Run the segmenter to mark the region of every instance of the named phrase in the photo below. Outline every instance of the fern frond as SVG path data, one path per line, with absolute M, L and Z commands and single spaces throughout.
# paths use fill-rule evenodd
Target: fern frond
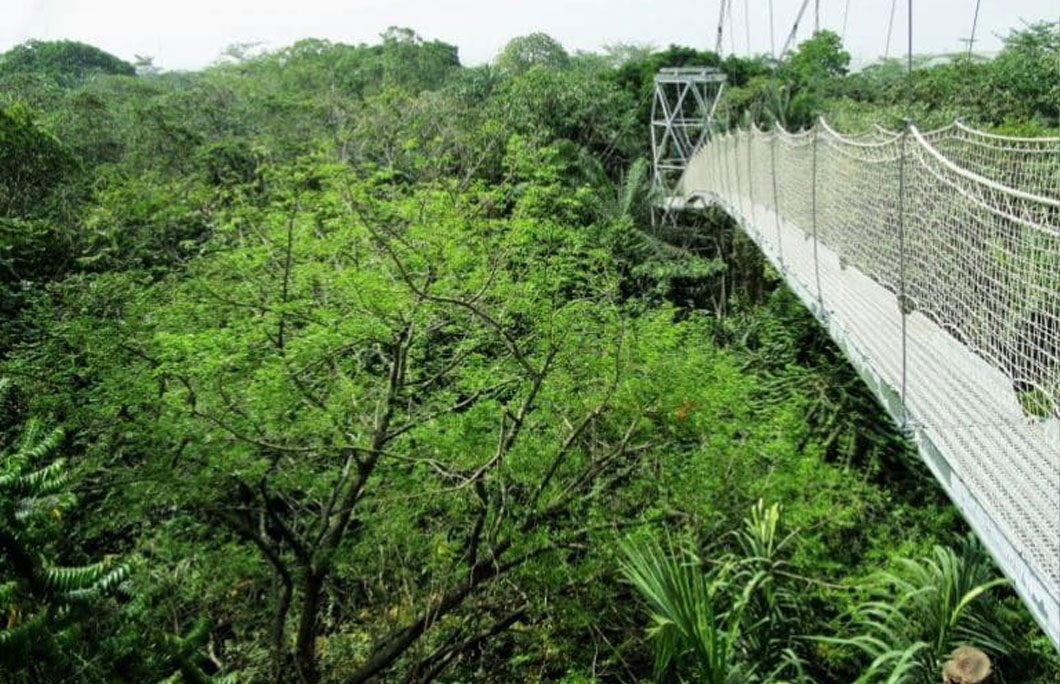
M 87 586 L 66 591 L 63 595 L 63 599 L 72 603 L 84 603 L 93 601 L 118 589 L 130 574 L 130 566 L 125 563 L 112 569 Z
M 35 419 L 31 419 L 24 430 L 18 452 L 20 456 L 30 462 L 42 460 L 50 456 L 57 450 L 65 435 L 65 431 L 60 427 L 56 427 L 44 436 L 40 436 L 43 429 L 40 422 Z
M 53 566 L 44 568 L 41 574 L 45 584 L 51 590 L 61 592 L 68 592 L 87 588 L 103 580 L 112 570 L 110 559 L 84 566 Z
M 17 460 L 14 455 L 6 457 L 4 465 L 9 470 L 0 476 L 0 491 L 5 492 L 14 488 L 15 485 L 20 482 L 22 474 L 22 470 L 25 464 L 25 460 Z
M 42 422 L 36 418 L 30 418 L 22 428 L 16 448 L 16 453 L 24 458 L 28 458 L 28 452 L 39 441 L 43 426 Z
M 47 617 L 43 614 L 36 614 L 15 624 L 8 628 L 0 630 L 0 654 L 6 655 L 16 653 L 26 648 L 37 636 L 45 623 Z
M 13 516 L 17 521 L 24 522 L 35 519 L 41 519 L 53 517 L 58 517 L 76 505 L 77 500 L 74 494 L 67 492 L 62 492 L 42 497 L 29 497 L 17 500 Z
M 61 489 L 67 482 L 65 471 L 66 460 L 59 457 L 47 465 L 22 476 L 17 485 L 18 489 L 31 495 L 43 495 Z
M 0 453 L 0 528 L 3 533 L 4 555 L 10 562 L 4 570 L 17 578 L 0 584 L 0 608 L 8 611 L 6 629 L 0 629 L 0 658 L 5 664 L 15 663 L 16 682 L 32 650 L 33 659 L 42 663 L 65 663 L 68 653 L 75 651 L 84 637 L 85 605 L 120 588 L 130 575 L 130 565 L 109 557 L 100 562 L 82 566 L 53 566 L 45 551 L 53 546 L 55 526 L 31 524 L 50 517 L 60 519 L 63 512 L 76 504 L 76 496 L 68 490 L 70 482 L 66 460 L 56 456 L 66 434 L 61 427 L 47 430 L 40 420 L 31 419 L 24 426 L 13 450 Z M 6 415 L 6 407 L 2 405 L 11 383 L 0 379 L 0 411 Z

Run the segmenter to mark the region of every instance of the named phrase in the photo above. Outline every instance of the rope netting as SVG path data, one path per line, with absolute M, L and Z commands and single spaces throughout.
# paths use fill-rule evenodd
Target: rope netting
M 1024 137 L 1002 136 L 977 130 L 958 122 L 925 136 L 936 149 L 958 166 L 1010 187 L 1054 198 L 1060 198 L 1060 139 L 1053 137 Z
M 958 121 L 943 127 L 920 133 L 930 144 L 956 165 L 984 177 L 1015 189 L 1060 199 L 1060 137 L 1023 137 L 999 135 L 975 129 Z M 898 138 L 902 134 L 875 124 L 873 132 L 845 137 L 851 139 L 875 134 L 879 138 Z
M 803 292 L 847 352 L 859 356 L 894 395 L 890 409 L 927 438 L 974 500 L 961 507 L 980 507 L 1015 555 L 1008 561 L 998 558 L 1009 575 L 1030 572 L 1048 604 L 1049 621 L 1055 620 L 1060 596 L 1060 140 L 1000 137 L 958 124 L 926 133 L 912 126 L 902 134 L 881 129 L 859 136 L 843 136 L 822 120 L 810 130 L 790 134 L 782 128 L 737 130 L 713 138 L 696 153 L 681 181 L 679 193 L 721 205 L 739 221 L 796 290 Z M 1055 642 L 1060 626 L 1046 626 Z

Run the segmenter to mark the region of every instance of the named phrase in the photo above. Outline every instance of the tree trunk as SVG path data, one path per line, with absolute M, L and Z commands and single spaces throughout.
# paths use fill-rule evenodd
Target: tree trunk
M 943 670 L 943 684 L 985 684 L 991 680 L 992 672 L 992 665 L 988 656 L 981 650 L 971 647 L 960 647 L 954 651 L 949 660 L 945 664 Z
M 298 628 L 296 637 L 295 664 L 301 684 L 317 684 L 319 677 L 316 660 L 316 628 L 324 574 L 314 569 L 306 569 L 303 585 Z
M 274 574 L 275 605 L 271 633 L 272 667 L 272 680 L 274 684 L 282 684 L 286 673 L 289 661 L 288 656 L 289 651 L 286 642 L 286 621 L 291 599 L 291 588 L 286 579 L 277 570 Z

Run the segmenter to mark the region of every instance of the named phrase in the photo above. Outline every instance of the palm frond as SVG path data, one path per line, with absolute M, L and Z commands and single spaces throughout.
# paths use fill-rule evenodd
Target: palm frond
M 974 537 L 968 536 L 957 549 L 937 545 L 929 557 L 918 559 L 900 559 L 896 570 L 879 573 L 873 578 L 871 588 L 872 598 L 857 607 L 852 614 L 852 627 L 861 632 L 853 638 L 820 640 L 856 647 L 874 659 L 858 682 L 928 683 L 933 681 L 943 662 L 958 645 L 971 644 L 995 656 L 1007 655 L 1014 649 L 1010 639 L 997 627 L 997 621 L 991 619 L 990 604 L 985 600 L 993 589 L 1006 583 L 1004 579 L 996 576 L 989 558 Z
M 741 553 L 724 555 L 707 565 L 688 547 L 665 546 L 648 537 L 623 544 L 622 572 L 647 602 L 653 618 L 649 633 L 655 643 L 656 678 L 672 680 L 674 676 L 715 684 L 738 681 L 777 682 L 809 681 L 794 649 L 792 632 L 798 601 L 796 595 L 785 585 L 788 578 L 780 573 L 786 562 L 780 553 L 791 537 L 780 537 L 781 507 L 758 501 L 736 535 Z

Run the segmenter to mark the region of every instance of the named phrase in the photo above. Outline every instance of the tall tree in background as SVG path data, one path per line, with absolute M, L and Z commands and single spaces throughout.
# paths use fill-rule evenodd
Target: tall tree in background
M 0 57 L 0 77 L 15 73 L 36 73 L 45 75 L 66 87 L 79 85 L 95 75 L 115 75 L 136 76 L 136 70 L 134 66 L 91 45 L 70 40 L 52 41 L 30 40 L 9 50 Z
M 496 65 L 498 69 L 507 74 L 516 75 L 523 73 L 535 65 L 553 69 L 563 69 L 570 65 L 570 58 L 567 52 L 560 43 L 547 34 L 538 32 L 515 38 L 508 42 L 496 59 Z

